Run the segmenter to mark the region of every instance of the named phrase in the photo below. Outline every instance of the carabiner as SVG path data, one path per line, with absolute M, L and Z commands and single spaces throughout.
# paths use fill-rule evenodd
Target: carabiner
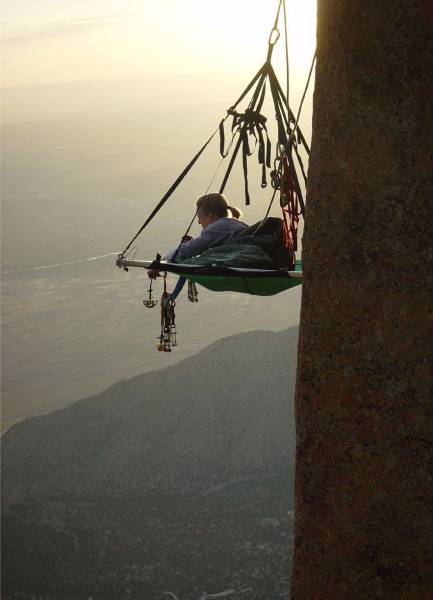
M 149 295 L 147 299 L 143 299 L 143 303 L 146 308 L 151 308 L 155 307 L 158 301 L 152 298 L 152 285 L 153 281 L 151 278 L 150 282 L 150 286 L 148 290 Z
M 268 42 L 269 46 L 274 46 L 277 42 L 280 36 L 280 32 L 277 27 L 275 27 L 271 30 Z

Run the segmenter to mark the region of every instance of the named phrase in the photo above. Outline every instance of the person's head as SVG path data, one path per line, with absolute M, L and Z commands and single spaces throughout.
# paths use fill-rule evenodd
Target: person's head
M 198 198 L 196 202 L 198 222 L 202 227 L 204 229 L 214 222 L 221 218 L 228 216 L 229 211 L 234 218 L 239 219 L 242 215 L 241 211 L 235 207 L 229 205 L 224 195 L 219 193 L 209 193 Z

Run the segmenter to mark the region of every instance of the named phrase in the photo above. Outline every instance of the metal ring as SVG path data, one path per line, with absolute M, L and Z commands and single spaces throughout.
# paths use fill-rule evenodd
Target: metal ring
M 275 27 L 271 30 L 268 42 L 270 46 L 274 46 L 278 40 L 280 36 L 280 31 L 278 30 L 279 29 Z M 276 32 L 276 36 L 274 40 L 272 42 L 272 37 L 274 33 L 275 32 Z

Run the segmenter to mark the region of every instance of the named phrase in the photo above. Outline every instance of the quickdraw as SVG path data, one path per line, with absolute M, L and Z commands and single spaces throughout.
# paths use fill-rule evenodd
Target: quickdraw
M 163 275 L 164 281 L 164 290 L 160 300 L 161 318 L 161 332 L 159 338 L 159 342 L 157 346 L 158 351 L 171 352 L 173 347 L 177 346 L 177 336 L 175 320 L 175 314 L 174 309 L 176 304 L 175 301 L 167 291 L 166 282 L 167 273 Z
M 158 300 L 153 299 L 152 294 L 152 289 L 153 279 L 151 279 L 150 282 L 150 286 L 148 290 L 148 297 L 144 299 L 143 298 L 143 303 L 146 308 L 151 308 L 155 307 L 158 301 Z
M 198 293 L 197 288 L 195 282 L 188 280 L 188 300 L 193 303 L 197 303 L 198 301 Z

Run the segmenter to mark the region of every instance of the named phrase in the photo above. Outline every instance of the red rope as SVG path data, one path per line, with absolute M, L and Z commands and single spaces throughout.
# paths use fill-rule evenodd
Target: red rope
M 297 241 L 297 233 L 300 213 L 298 197 L 296 191 L 286 155 L 283 159 L 283 173 L 281 187 L 281 201 L 280 201 L 282 212 L 283 234 L 283 239 L 285 246 L 289 253 L 291 261 L 294 267 L 296 261 Z

